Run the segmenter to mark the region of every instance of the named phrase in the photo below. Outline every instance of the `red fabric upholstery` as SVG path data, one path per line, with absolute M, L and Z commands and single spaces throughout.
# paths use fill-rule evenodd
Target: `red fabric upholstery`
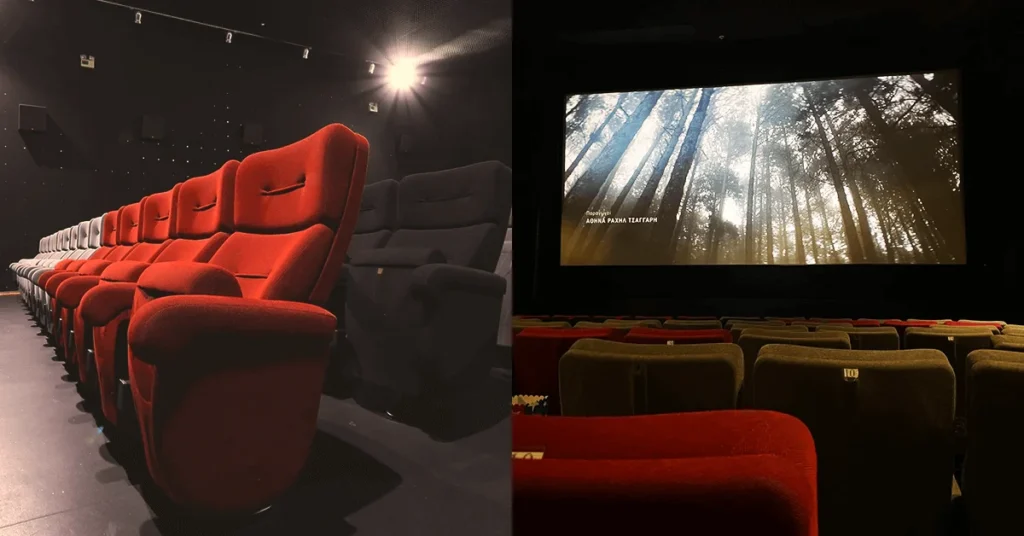
M 234 194 L 234 184 L 239 162 L 232 160 L 227 162 L 217 171 L 208 175 L 192 178 L 182 184 L 178 194 L 178 210 L 174 235 L 178 238 L 206 238 L 224 231 L 231 231 L 233 226 Z
M 104 215 L 103 220 L 103 225 L 101 233 L 101 242 L 103 247 L 112 247 L 117 245 L 117 226 L 119 210 L 109 212 Z
M 609 338 L 614 331 L 610 329 L 588 329 L 526 328 L 514 337 L 513 344 L 514 390 L 516 394 L 548 396 L 548 413 L 556 415 L 560 413 L 560 404 L 558 374 L 558 364 L 560 359 L 576 341 L 586 338 Z
M 243 279 L 267 277 L 262 284 L 253 285 L 246 295 L 266 299 L 291 299 L 324 304 L 340 275 L 343 262 L 359 212 L 369 148 L 367 140 L 340 124 L 332 124 L 300 141 L 284 147 L 251 155 L 239 166 L 235 188 L 235 207 L 234 224 L 236 231 L 211 262 L 216 264 L 227 263 L 234 266 Z M 290 263 L 273 271 L 263 263 L 239 262 L 242 258 L 232 258 L 243 240 L 253 247 L 262 242 L 270 242 L 270 236 L 246 233 L 279 233 L 266 247 L 284 253 L 280 258 Z M 305 279 L 305 274 L 289 276 L 290 282 L 274 277 L 274 271 L 290 273 L 304 269 L 314 269 L 318 272 L 312 281 L 295 282 Z M 322 225 L 324 221 L 337 222 L 337 233 Z M 296 258 L 298 248 L 306 249 L 310 255 Z M 326 239 L 327 249 L 321 249 Z M 226 256 L 217 259 L 223 251 Z
M 333 315 L 308 304 L 287 302 L 324 302 L 338 278 L 359 211 L 368 151 L 366 139 L 341 125 L 331 125 L 290 146 L 251 155 L 239 165 L 234 183 L 233 231 L 206 263 L 155 263 L 139 278 L 129 325 L 129 375 L 148 465 L 154 480 L 171 499 L 190 508 L 223 512 L 255 510 L 266 505 L 293 483 L 305 461 L 316 427 L 316 418 L 335 322 Z M 248 447 L 241 455 L 236 445 L 244 443 Z M 272 438 L 265 437 L 268 429 L 276 430 Z
M 214 296 L 174 296 L 154 300 L 134 312 L 129 328 L 131 383 L 149 468 L 155 482 L 177 503 L 215 511 L 243 511 L 268 502 L 291 486 L 301 470 L 315 434 L 317 412 L 336 318 L 325 310 L 308 304 Z
M 138 281 L 138 285 L 150 296 L 190 294 L 241 297 L 243 293 L 234 275 L 230 272 L 219 266 L 209 264 L 186 262 L 168 262 L 151 265 Z
M 74 309 L 78 307 L 84 294 L 99 283 L 101 277 L 92 275 L 79 275 L 79 276 L 67 279 L 61 284 L 56 293 L 58 307 Z
M 513 416 L 513 451 L 543 451 L 542 460 L 513 460 L 513 525 L 516 534 L 536 536 L 575 534 L 698 534 L 794 536 L 816 536 L 817 532 L 816 461 L 813 439 L 806 427 L 794 417 L 767 411 L 717 411 L 632 417 L 569 417 Z
M 891 320 L 887 320 L 881 323 L 884 326 L 890 326 L 896 328 L 901 340 L 905 332 L 908 327 L 928 327 L 939 324 L 937 323 L 939 322 L 930 320 L 914 321 Z
M 95 358 L 95 388 L 99 397 L 101 410 L 106 420 L 113 426 L 118 426 L 117 390 L 118 386 L 115 356 L 120 332 L 126 330 L 131 313 L 131 307 L 119 308 L 111 307 L 106 313 L 112 316 L 103 318 L 104 322 L 90 322 L 91 342 Z M 99 297 L 108 299 L 99 301 L 117 305 L 116 298 L 111 299 L 111 294 L 122 299 L 129 293 L 134 294 L 135 285 L 130 283 L 102 283 L 89 291 L 98 293 Z M 85 377 L 86 367 L 79 367 L 81 381 L 86 382 L 94 379 Z M 76 311 L 83 325 L 87 322 L 85 316 Z M 85 343 L 84 339 L 78 347 L 83 348 Z M 85 354 L 78 352 L 80 360 Z M 80 331 L 76 330 L 76 338 Z M 108 356 L 104 360 L 101 356 Z
M 670 341 L 681 344 L 729 343 L 733 341 L 729 330 L 720 329 L 698 330 L 682 330 L 639 327 L 633 327 L 624 338 L 625 342 L 648 344 L 665 344 Z
M 881 325 L 880 321 L 874 320 L 866 320 L 862 319 L 860 320 L 856 320 L 852 322 L 848 322 L 855 327 L 877 327 Z
M 90 289 L 83 295 L 79 309 L 80 316 L 85 324 L 96 327 L 110 323 L 122 312 L 131 310 L 137 286 L 134 282 L 109 282 L 101 280 L 99 284 Z
M 112 263 L 102 271 L 102 278 L 105 281 L 118 282 L 134 282 L 138 280 L 144 270 L 150 266 L 148 262 L 124 260 Z

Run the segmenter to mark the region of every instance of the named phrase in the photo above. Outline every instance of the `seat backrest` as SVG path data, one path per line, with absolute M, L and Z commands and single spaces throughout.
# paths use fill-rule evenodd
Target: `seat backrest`
M 735 409 L 743 379 L 743 353 L 737 345 L 726 343 L 670 345 L 636 344 L 607 340 L 583 339 L 573 345 L 559 361 L 558 375 L 562 414 L 577 416 L 613 416 Z
M 853 327 L 842 325 L 829 325 L 821 325 L 816 331 L 820 333 L 831 331 L 840 331 L 845 332 L 849 335 L 852 349 L 859 350 L 900 350 L 900 340 L 898 332 L 892 326 L 882 327 Z
M 760 350 L 765 346 L 771 344 L 783 344 L 835 349 L 851 349 L 849 335 L 844 332 L 827 331 L 823 332 L 810 332 L 784 331 L 777 329 L 767 330 L 748 328 L 743 330 L 735 340 L 743 350 L 745 371 L 744 373 L 745 383 L 742 399 L 742 407 L 747 408 L 752 407 L 755 394 L 752 380 L 754 371 Z
M 176 188 L 177 200 L 173 203 L 174 209 L 171 232 L 171 239 L 153 262 L 185 261 L 204 262 L 209 260 L 227 237 L 232 228 L 234 182 L 239 162 L 232 159 L 214 173 L 189 179 Z
M 116 244 L 104 258 L 103 260 L 112 261 L 116 262 L 122 260 L 135 246 L 137 242 L 138 236 L 137 228 L 141 201 L 123 207 L 117 211 L 116 225 L 113 230 L 116 237 Z
M 449 170 L 411 175 L 400 180 L 398 197 L 399 201 L 398 228 L 388 242 L 386 247 L 410 247 L 435 249 L 444 254 L 447 263 L 493 272 L 501 252 L 512 203 L 512 174 L 510 169 L 499 162 L 489 161 Z
M 359 212 L 369 147 L 364 137 L 339 124 L 332 124 L 304 139 L 283 147 L 251 154 L 239 166 L 235 177 L 233 231 L 209 261 L 236 275 L 244 297 L 308 302 L 316 304 L 324 304 L 338 280 Z
M 392 234 L 397 224 L 398 208 L 398 182 L 393 180 L 384 180 L 367 185 L 364 190 L 361 202 L 360 212 L 348 251 L 350 255 L 356 252 L 380 248 L 384 246 Z
M 967 447 L 968 455 L 964 461 L 963 478 L 965 496 L 970 498 L 967 504 L 972 534 L 998 534 L 1020 523 L 1018 510 L 1022 496 L 1019 483 L 1024 476 L 1024 459 L 1020 455 L 1020 446 L 1024 441 L 1024 427 L 1019 426 L 1020 417 L 1024 412 L 1024 399 L 1019 394 L 1024 391 L 1024 353 L 995 350 L 979 350 L 968 355 L 967 372 L 967 417 L 970 423 Z
M 153 261 L 167 245 L 175 216 L 176 202 L 176 194 L 181 185 L 176 185 L 170 190 L 148 196 L 140 200 L 139 214 L 135 229 L 137 244 L 122 260 L 149 262 Z
M 819 517 L 821 534 L 848 536 L 871 534 L 942 534 L 950 502 L 953 466 L 953 421 L 955 393 L 953 369 L 941 352 L 930 350 L 874 351 L 844 350 L 773 344 L 762 347 L 753 376 L 755 407 L 795 415 L 807 425 L 814 437 L 819 463 Z

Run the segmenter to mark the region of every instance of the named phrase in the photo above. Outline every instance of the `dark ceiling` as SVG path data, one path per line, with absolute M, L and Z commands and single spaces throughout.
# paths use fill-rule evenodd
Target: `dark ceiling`
M 123 0 L 123 4 L 283 40 L 311 45 L 315 54 L 329 54 L 376 62 L 412 56 L 422 63 L 469 55 L 504 46 L 511 46 L 511 0 L 211 0 Z M 95 0 L 75 0 L 96 3 L 96 9 L 118 9 Z

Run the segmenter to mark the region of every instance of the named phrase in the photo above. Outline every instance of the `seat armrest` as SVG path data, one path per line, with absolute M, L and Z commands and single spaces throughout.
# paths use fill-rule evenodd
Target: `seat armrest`
M 103 281 L 114 282 L 137 282 L 142 274 L 152 263 L 137 261 L 118 261 L 112 263 L 104 269 L 100 275 Z
M 354 266 L 393 267 L 417 267 L 429 264 L 445 264 L 447 260 L 441 251 L 429 248 L 382 248 L 356 252 L 350 257 L 350 264 Z
M 148 302 L 133 313 L 128 336 L 129 345 L 134 356 L 150 365 L 177 364 L 194 360 L 222 359 L 229 360 L 244 359 L 248 356 L 266 356 L 279 355 L 282 360 L 295 355 L 328 355 L 337 321 L 336 317 L 325 309 L 305 303 L 203 295 L 180 295 L 167 297 Z
M 132 308 L 135 291 L 137 287 L 135 283 L 125 282 L 103 282 L 88 290 L 81 299 L 79 309 L 83 318 L 91 326 L 102 326 L 108 324 L 122 312 Z
M 413 289 L 430 297 L 437 297 L 447 291 L 461 291 L 501 298 L 505 293 L 507 284 L 505 278 L 493 273 L 466 267 L 444 264 L 428 264 L 415 269 L 413 273 Z
M 56 292 L 55 297 L 60 306 L 70 309 L 76 309 L 81 302 L 83 296 L 92 288 L 100 283 L 100 276 L 81 275 L 67 279 L 60 284 Z
M 138 287 L 151 296 L 182 295 L 208 295 L 241 297 L 242 293 L 238 282 L 232 273 L 218 266 L 203 263 L 185 262 L 166 262 L 153 264 L 144 271 L 138 281 Z

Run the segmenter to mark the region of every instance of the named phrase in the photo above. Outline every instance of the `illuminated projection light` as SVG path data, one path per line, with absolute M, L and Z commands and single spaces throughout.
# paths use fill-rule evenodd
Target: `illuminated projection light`
M 411 60 L 401 60 L 392 65 L 388 70 L 387 76 L 389 85 L 396 90 L 401 90 L 411 88 L 417 81 L 417 67 Z

